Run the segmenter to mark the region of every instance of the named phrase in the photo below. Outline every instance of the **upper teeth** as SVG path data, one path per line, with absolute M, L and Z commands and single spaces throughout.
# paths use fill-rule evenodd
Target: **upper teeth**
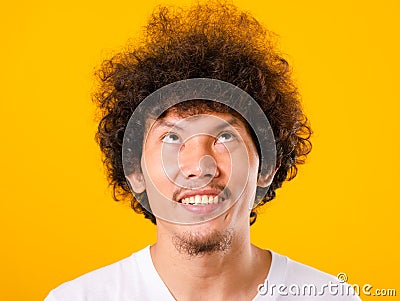
M 195 204 L 193 205 L 202 204 L 212 204 L 212 203 L 216 204 L 220 202 L 222 202 L 223 199 L 222 198 L 218 196 L 200 195 L 197 195 L 185 198 L 184 198 L 180 201 L 184 204 Z

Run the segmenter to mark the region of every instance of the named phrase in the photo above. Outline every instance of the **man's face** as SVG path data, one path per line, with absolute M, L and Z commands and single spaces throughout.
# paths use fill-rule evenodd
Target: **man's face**
M 229 113 L 220 113 L 214 112 L 186 117 L 171 111 L 164 117 L 152 122 L 145 136 L 141 163 L 147 196 L 153 213 L 157 219 L 157 225 L 175 233 L 188 235 L 192 238 L 198 236 L 204 238 L 211 235 L 221 237 L 226 231 L 235 232 L 240 228 L 249 228 L 249 212 L 252 207 L 256 190 L 259 159 L 255 145 L 243 121 L 239 118 Z

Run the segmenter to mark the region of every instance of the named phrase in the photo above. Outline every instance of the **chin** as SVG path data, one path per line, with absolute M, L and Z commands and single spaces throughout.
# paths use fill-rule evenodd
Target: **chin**
M 229 212 L 225 212 L 225 213 L 204 222 L 199 223 L 185 226 L 185 231 L 196 232 L 200 231 L 202 233 L 211 233 L 215 231 L 223 231 L 231 227 L 230 218 L 231 214 Z

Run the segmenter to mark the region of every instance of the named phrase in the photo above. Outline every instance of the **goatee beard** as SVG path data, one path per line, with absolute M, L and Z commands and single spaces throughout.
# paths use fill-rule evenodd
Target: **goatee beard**
M 190 257 L 205 255 L 207 254 L 220 253 L 228 251 L 231 247 L 234 234 L 232 229 L 227 229 L 223 231 L 219 231 L 215 230 L 205 235 L 202 233 L 185 232 L 181 234 L 175 234 L 172 241 L 175 247 L 179 253 L 187 255 Z

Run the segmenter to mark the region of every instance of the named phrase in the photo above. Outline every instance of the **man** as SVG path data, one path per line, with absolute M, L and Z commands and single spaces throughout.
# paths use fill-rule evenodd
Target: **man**
M 133 208 L 157 225 L 157 242 L 121 261 L 61 285 L 50 293 L 45 301 L 84 300 L 346 300 L 359 300 L 346 285 L 329 275 L 291 260 L 272 251 L 263 250 L 250 243 L 250 225 L 256 221 L 256 209 L 275 197 L 275 191 L 286 180 L 295 177 L 297 168 L 311 149 L 309 139 L 311 132 L 301 107 L 296 89 L 292 83 L 287 63 L 273 47 L 272 34 L 265 30 L 254 18 L 230 5 L 213 3 L 206 5 L 197 5 L 187 11 L 159 8 L 150 19 L 142 42 L 104 62 L 98 73 L 101 85 L 94 99 L 102 113 L 97 139 L 104 155 L 104 161 L 116 200 L 130 199 Z

